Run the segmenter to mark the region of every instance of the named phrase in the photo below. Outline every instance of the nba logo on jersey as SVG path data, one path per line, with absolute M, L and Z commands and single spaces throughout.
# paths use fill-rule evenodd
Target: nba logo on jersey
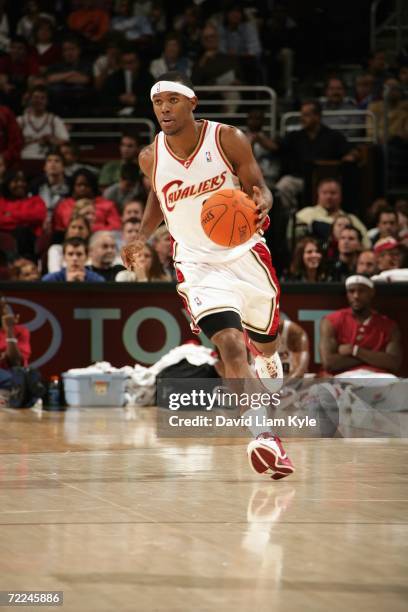
M 210 151 L 207 151 L 205 154 L 207 162 L 211 162 L 212 160 Z

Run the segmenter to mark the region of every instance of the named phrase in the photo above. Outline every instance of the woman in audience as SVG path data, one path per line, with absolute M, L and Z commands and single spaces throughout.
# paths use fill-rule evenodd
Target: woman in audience
M 351 217 L 342 212 L 335 215 L 327 242 L 322 249 L 325 251 L 327 259 L 335 258 L 338 254 L 338 250 L 337 246 L 341 231 L 346 227 L 352 225 Z
M 80 169 L 74 173 L 72 177 L 71 196 L 61 201 L 57 206 L 54 212 L 53 220 L 54 230 L 57 232 L 65 231 L 67 228 L 76 204 L 80 200 L 85 198 L 91 200 L 95 208 L 95 220 L 92 227 L 92 231 L 108 230 L 109 231 L 121 229 L 121 219 L 114 203 L 102 197 L 98 193 L 98 189 L 97 180 L 94 174 L 90 171 L 86 169 Z
M 168 282 L 172 280 L 171 278 L 164 270 L 157 253 L 150 244 L 146 244 L 143 250 L 139 254 L 135 262 L 132 267 L 132 271 L 124 270 L 117 274 L 115 280 L 118 281 L 123 281 L 152 282 L 156 282 L 161 281 Z
M 317 282 L 324 281 L 325 277 L 323 269 L 324 265 L 323 258 L 323 254 L 319 243 L 314 237 L 305 237 L 296 244 L 295 249 L 290 267 L 290 276 L 284 280 L 303 282 Z
M 40 196 L 29 196 L 28 191 L 27 182 L 23 171 L 19 170 L 14 170 L 7 173 L 4 184 L 3 197 L 0 197 L 0 231 L 10 233 L 15 239 L 17 243 L 17 251 L 21 256 L 25 256 L 29 258 L 34 258 L 36 238 L 41 234 L 47 214 L 46 205 Z
M 77 214 L 72 216 L 66 231 L 64 239 L 75 237 L 79 237 L 88 242 L 91 234 L 91 226 L 86 216 Z M 59 271 L 63 266 L 63 251 L 62 244 L 52 244 L 48 250 L 47 263 L 48 273 Z

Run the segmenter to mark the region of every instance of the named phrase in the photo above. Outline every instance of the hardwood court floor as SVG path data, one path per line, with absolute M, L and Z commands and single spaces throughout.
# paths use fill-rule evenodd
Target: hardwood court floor
M 298 470 L 294 476 L 275 483 L 257 476 L 247 467 L 244 439 L 161 439 L 156 436 L 155 409 L 71 409 L 64 413 L 2 410 L 0 414 L 0 590 L 64 590 L 64 612 L 197 612 L 206 611 L 251 612 L 406 611 L 408 606 L 407 564 L 408 508 L 408 446 L 406 440 L 341 440 L 292 440 L 286 445 Z

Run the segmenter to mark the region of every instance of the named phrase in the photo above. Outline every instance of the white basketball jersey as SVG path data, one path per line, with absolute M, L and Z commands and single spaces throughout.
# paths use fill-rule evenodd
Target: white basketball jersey
M 220 142 L 220 134 L 221 124 L 204 120 L 199 141 L 195 149 L 188 159 L 179 158 L 172 151 L 163 132 L 157 135 L 154 143 L 155 157 L 152 184 L 161 206 L 168 229 L 175 242 L 173 254 L 175 263 L 195 262 L 222 263 L 236 259 L 244 254 L 262 239 L 258 233 L 253 236 L 245 243 L 236 247 L 223 247 L 216 244 L 207 237 L 201 225 L 201 211 L 203 203 L 216 191 L 227 188 L 234 189 L 239 188 L 239 181 L 231 165 L 222 150 Z

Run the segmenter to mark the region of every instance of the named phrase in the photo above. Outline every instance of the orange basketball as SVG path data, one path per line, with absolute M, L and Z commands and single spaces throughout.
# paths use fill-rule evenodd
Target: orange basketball
M 247 194 L 237 189 L 223 189 L 213 194 L 203 205 L 201 213 L 201 224 L 206 235 L 215 243 L 221 246 L 228 247 L 234 247 L 244 243 L 255 233 L 256 229 L 257 217 L 256 204 Z

